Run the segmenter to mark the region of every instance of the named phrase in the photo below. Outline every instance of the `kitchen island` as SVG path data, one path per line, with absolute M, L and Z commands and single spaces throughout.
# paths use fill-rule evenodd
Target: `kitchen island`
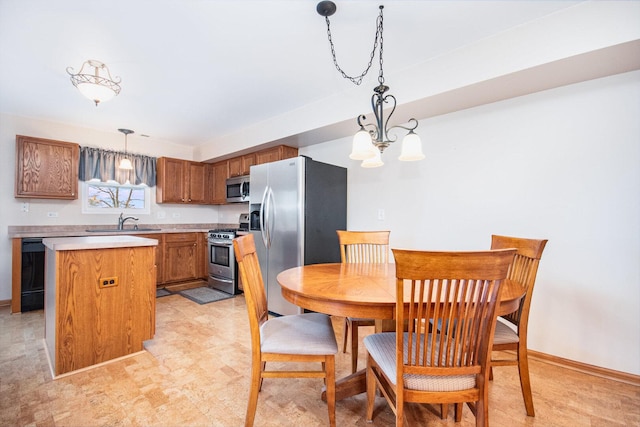
M 103 236 L 48 238 L 42 240 L 46 248 L 45 259 L 45 346 L 53 377 L 58 376 L 142 351 L 144 341 L 153 338 L 155 331 L 155 305 L 156 273 L 154 248 L 158 240 L 132 236 L 118 235 L 114 236 Z

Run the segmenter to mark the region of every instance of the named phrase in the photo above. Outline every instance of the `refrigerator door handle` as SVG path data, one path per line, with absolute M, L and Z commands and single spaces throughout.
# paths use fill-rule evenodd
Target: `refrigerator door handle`
M 260 232 L 262 240 L 265 246 L 265 248 L 269 248 L 266 227 L 267 218 L 266 217 L 266 204 L 268 193 L 269 187 L 267 186 L 263 194 L 260 207 Z
M 268 209 L 269 211 L 267 225 L 268 233 L 269 247 L 271 246 L 273 238 L 273 232 L 275 227 L 276 221 L 276 209 L 275 202 L 274 193 L 271 187 L 269 187 L 268 204 Z

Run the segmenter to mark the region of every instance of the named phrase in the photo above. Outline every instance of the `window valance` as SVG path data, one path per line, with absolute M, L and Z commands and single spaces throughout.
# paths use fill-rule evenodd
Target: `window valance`
M 111 181 L 115 181 L 121 184 L 128 182 L 135 185 L 144 184 L 150 187 L 156 186 L 156 158 L 142 155 L 127 153 L 113 151 L 89 147 L 80 147 L 79 172 L 79 181 L 88 181 L 92 179 L 98 179 L 103 182 Z M 125 157 L 129 158 L 133 166 L 133 170 L 123 170 L 118 168 L 120 161 Z

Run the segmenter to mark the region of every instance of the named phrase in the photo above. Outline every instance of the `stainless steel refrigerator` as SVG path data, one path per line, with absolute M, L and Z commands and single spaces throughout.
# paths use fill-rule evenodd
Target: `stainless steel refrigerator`
M 269 311 L 280 315 L 301 313 L 301 309 L 285 300 L 282 296 L 276 277 L 280 272 L 290 268 L 305 265 L 330 262 L 340 262 L 339 245 L 336 230 L 346 228 L 347 198 L 347 172 L 345 168 L 316 161 L 303 156 L 250 167 L 250 231 L 254 237 L 266 291 Z

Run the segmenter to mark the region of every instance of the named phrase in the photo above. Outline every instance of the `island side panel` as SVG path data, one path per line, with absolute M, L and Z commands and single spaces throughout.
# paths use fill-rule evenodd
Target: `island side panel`
M 57 273 L 56 374 L 62 374 L 143 350 L 143 341 L 153 337 L 155 326 L 155 252 L 152 246 L 58 251 Z M 117 285 L 101 286 L 102 281 L 116 279 Z
M 56 292 L 57 288 L 56 283 L 57 279 L 56 274 L 56 251 L 46 247 L 45 254 L 45 281 L 44 304 L 45 326 L 45 344 L 52 374 L 55 375 L 56 357 Z

